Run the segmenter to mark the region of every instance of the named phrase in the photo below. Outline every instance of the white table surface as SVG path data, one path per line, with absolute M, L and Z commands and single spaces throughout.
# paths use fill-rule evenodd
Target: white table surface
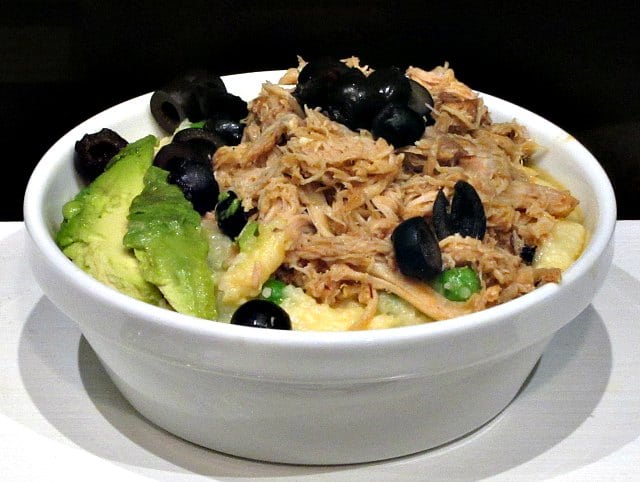
M 22 223 L 0 223 L 0 469 L 0 481 L 108 480 L 112 481 L 147 480 L 259 480 L 318 481 L 480 480 L 503 481 L 552 480 L 571 481 L 618 481 L 640 480 L 640 242 L 640 221 L 622 221 L 617 224 L 614 264 L 606 283 L 591 305 L 555 336 L 525 389 L 503 413 L 483 428 L 461 440 L 438 449 L 390 461 L 362 465 L 322 467 L 287 466 L 250 461 L 224 455 L 190 444 L 153 426 L 134 411 L 110 381 L 95 354 L 74 323 L 56 309 L 36 285 L 23 257 L 25 231 Z

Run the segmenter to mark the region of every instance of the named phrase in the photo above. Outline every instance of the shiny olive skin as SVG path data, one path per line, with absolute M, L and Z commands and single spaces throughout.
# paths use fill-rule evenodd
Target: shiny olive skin
M 245 124 L 239 121 L 222 118 L 214 118 L 206 121 L 203 128 L 216 134 L 227 144 L 225 145 L 234 146 L 240 144 L 244 132 Z
M 203 87 L 210 91 L 227 92 L 226 86 L 220 76 L 213 72 L 206 69 L 194 69 L 186 72 L 182 75 L 181 80 L 191 84 Z
M 167 180 L 170 183 L 175 184 L 181 189 L 185 196 L 192 204 L 195 210 L 202 215 L 214 209 L 219 193 L 219 188 L 210 166 L 199 162 L 186 159 L 178 161 L 171 166 Z
M 210 159 L 218 148 L 226 144 L 222 137 L 211 131 L 203 128 L 193 127 L 189 128 L 183 129 L 175 133 L 172 143 L 185 144 L 189 145 L 191 148 L 198 151 L 209 159 Z
M 486 217 L 483 204 L 475 188 L 468 182 L 459 179 L 454 186 L 454 191 L 450 205 L 442 190 L 439 191 L 434 202 L 432 214 L 432 221 L 436 235 L 439 240 L 456 233 L 465 236 L 473 237 L 482 240 L 486 232 Z
M 215 207 L 215 211 L 217 224 L 220 230 L 231 239 L 235 239 L 240 233 L 247 223 L 248 219 L 248 215 L 242 207 L 240 200 L 233 191 L 227 191 L 220 194 L 218 202 Z
M 302 106 L 306 105 L 310 107 L 326 107 L 328 104 L 328 94 L 333 88 L 340 77 L 351 70 L 348 66 L 338 60 L 328 57 L 323 57 L 316 60 L 312 60 L 303 67 L 298 76 L 298 82 L 293 94 L 294 96 Z
M 454 233 L 451 226 L 450 227 L 449 203 L 442 189 L 440 189 L 435 198 L 432 210 L 432 223 L 437 239 L 441 240 Z
M 202 164 L 208 164 L 208 160 L 207 156 L 198 150 L 194 149 L 187 144 L 172 142 L 159 149 L 154 158 L 154 165 L 163 169 L 170 171 L 182 161 L 196 162 Z
M 407 104 L 411 93 L 411 87 L 408 79 L 402 70 L 397 67 L 386 67 L 372 72 L 368 77 L 368 81 L 370 88 L 380 96 L 385 103 L 391 102 L 399 104 Z
M 340 76 L 327 96 L 327 106 L 325 110 L 332 119 L 345 125 L 353 130 L 361 128 L 370 129 L 372 116 L 384 105 L 382 97 L 371 87 L 366 76 L 358 69 L 353 68 Z
M 366 76 L 358 69 L 352 68 L 341 74 L 337 79 L 328 95 L 327 100 L 329 104 L 339 104 L 346 101 L 358 102 L 369 95 L 369 88 Z
M 391 237 L 397 265 L 400 272 L 407 276 L 427 282 L 431 280 L 442 271 L 442 257 L 438 241 L 424 218 L 418 216 L 406 220 L 400 223 L 394 230 Z
M 88 184 L 105 171 L 106 167 L 113 157 L 123 148 L 129 143 L 112 129 L 104 128 L 99 131 L 94 133 L 86 134 L 79 140 L 75 142 L 74 163 L 74 168 L 83 181 Z
M 203 112 L 203 108 L 209 108 L 211 97 L 227 95 L 227 91 L 223 81 L 218 75 L 203 69 L 189 71 L 179 78 L 173 80 L 155 91 L 152 95 L 150 101 L 151 113 L 162 129 L 169 133 L 174 132 L 181 122 L 187 119 L 194 121 L 199 121 L 207 117 Z
M 225 95 L 227 91 L 225 84 L 218 75 L 205 69 L 195 69 L 185 73 L 180 79 L 181 82 L 185 82 L 188 87 L 188 91 L 191 95 L 190 101 L 187 105 L 186 114 L 186 118 L 193 122 L 202 120 L 207 116 L 203 111 L 202 98 L 213 95 Z
M 291 330 L 292 328 L 290 317 L 285 310 L 273 302 L 262 299 L 254 299 L 246 302 L 236 309 L 231 318 L 231 324 L 260 328 L 287 330 Z
M 389 103 L 379 111 L 373 119 L 371 125 L 371 131 L 375 138 L 381 137 L 397 148 L 412 144 L 423 136 L 425 128 L 425 121 L 422 117 L 406 106 L 401 104 Z
M 201 113 L 200 119 L 189 119 L 195 121 L 217 118 L 229 119 L 239 121 L 248 115 L 247 103 L 243 99 L 236 95 L 226 92 L 222 93 L 217 91 L 200 91 L 197 97 Z
M 165 132 L 172 133 L 183 120 L 195 116 L 199 109 L 194 96 L 193 85 L 183 80 L 179 80 L 158 89 L 152 94 L 150 101 L 150 109 L 153 116 L 156 121 Z
M 328 56 L 324 56 L 309 61 L 301 70 L 298 76 L 298 83 L 303 84 L 313 78 L 326 79 L 329 81 L 338 79 L 336 78 L 343 73 L 348 72 L 350 68 L 345 64 L 337 59 Z

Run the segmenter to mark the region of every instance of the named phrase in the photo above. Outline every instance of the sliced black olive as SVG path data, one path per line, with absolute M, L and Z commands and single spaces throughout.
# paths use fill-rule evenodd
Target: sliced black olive
M 526 245 L 521 248 L 520 256 L 524 263 L 528 265 L 531 265 L 535 256 L 536 250 L 536 246 L 534 245 Z
M 173 80 L 154 92 L 150 101 L 150 106 L 152 114 L 160 126 L 167 132 L 172 133 L 183 120 L 199 121 L 205 118 L 202 112 L 201 97 L 222 94 L 227 92 L 223 81 L 218 75 L 203 69 L 189 71 L 179 78 Z
M 75 143 L 74 166 L 76 171 L 80 176 L 84 182 L 89 183 L 105 171 L 106 167 L 111 159 L 123 148 L 129 143 L 113 130 L 104 128 L 95 133 L 86 134 L 79 140 Z
M 440 189 L 437 194 L 433 205 L 432 218 L 432 224 L 437 238 L 441 240 L 452 234 L 449 217 L 449 203 L 442 189 Z
M 195 210 L 199 212 L 201 215 L 214 209 L 219 193 L 219 188 L 210 166 L 199 162 L 186 159 L 178 161 L 170 167 L 168 178 L 168 182 L 175 184 L 181 189 L 187 199 L 190 200 Z
M 171 143 L 187 144 L 193 149 L 197 150 L 208 158 L 210 158 L 217 149 L 226 144 L 222 138 L 222 137 L 211 131 L 203 128 L 194 127 L 180 130 L 176 132 Z
M 380 95 L 385 103 L 390 102 L 401 104 L 406 104 L 410 98 L 411 90 L 409 80 L 405 75 L 403 71 L 397 67 L 389 67 L 373 71 L 368 77 L 368 82 L 372 89 Z
M 341 74 L 349 71 L 350 69 L 346 64 L 330 56 L 323 56 L 308 62 L 301 70 L 298 76 L 298 84 L 303 84 L 313 78 L 322 78 L 330 80 L 336 80 Z
M 255 299 L 246 302 L 236 309 L 231 318 L 231 324 L 260 328 L 287 330 L 292 330 L 291 321 L 289 316 L 284 309 L 270 301 L 259 299 Z
M 221 118 L 239 121 L 248 115 L 247 103 L 243 99 L 236 95 L 227 92 L 211 91 L 201 89 L 196 91 L 201 113 L 201 118 L 191 120 L 201 120 L 213 118 Z
M 389 103 L 378 112 L 373 119 L 371 125 L 371 131 L 374 137 L 382 137 L 397 148 L 407 145 L 412 144 L 423 136 L 425 128 L 425 120 L 419 115 L 412 110 L 405 106 L 400 104 Z
M 486 217 L 481 199 L 473 186 L 467 182 L 461 180 L 456 182 L 450 206 L 442 191 L 439 191 L 434 202 L 432 218 L 432 222 L 437 238 L 442 239 L 457 232 L 462 236 L 469 236 L 482 240 L 486 231 Z
M 198 85 L 205 88 L 210 91 L 217 91 L 222 93 L 227 92 L 226 86 L 220 76 L 206 69 L 195 69 L 188 71 L 182 76 L 182 80 L 194 85 Z
M 245 124 L 235 120 L 220 118 L 216 118 L 207 120 L 204 125 L 204 129 L 211 131 L 220 136 L 227 145 L 233 146 L 237 145 L 241 142 Z
M 467 182 L 460 180 L 454 186 L 454 194 L 451 202 L 450 225 L 453 231 L 458 233 L 463 236 L 468 236 L 482 240 L 486 231 L 486 217 L 481 199 L 473 186 Z
M 216 218 L 218 226 L 223 233 L 234 240 L 240 233 L 248 221 L 248 215 L 242 207 L 241 202 L 233 191 L 227 191 L 220 194 L 218 202 L 215 207 Z
M 184 161 L 195 162 L 202 164 L 208 164 L 208 159 L 206 155 L 188 145 L 175 142 L 171 142 L 160 149 L 156 154 L 154 158 L 154 165 L 159 167 L 168 171 L 172 171 L 179 163 Z
M 323 57 L 317 60 L 313 60 L 306 64 L 300 72 L 298 78 L 298 82 L 293 94 L 301 105 L 306 105 L 310 107 L 324 107 L 328 105 L 328 93 L 331 91 L 338 80 L 344 74 L 350 72 L 350 68 L 338 60 L 328 57 Z
M 405 275 L 427 282 L 437 275 L 442 271 L 442 258 L 438 241 L 423 217 L 413 217 L 402 222 L 395 229 L 392 235 L 392 240 L 397 264 L 400 271 Z
M 328 90 L 327 85 L 324 79 L 313 78 L 302 84 L 299 83 L 294 90 L 293 95 L 301 106 L 307 106 L 312 108 L 319 107 L 323 107 L 327 105 L 327 96 Z
M 359 69 L 351 68 L 339 76 L 333 85 L 331 90 L 328 94 L 328 102 L 334 104 L 339 104 L 345 101 L 357 102 L 367 95 L 369 90 L 366 80 L 367 78 Z
M 367 81 L 367 77 L 358 69 L 353 68 L 340 76 L 333 87 L 329 91 L 327 95 L 327 112 L 333 119 L 346 125 L 352 129 L 364 128 L 369 129 L 374 114 L 384 106 L 381 96 L 371 89 Z
M 327 105 L 322 111 L 332 120 L 348 127 L 353 130 L 360 128 L 360 122 L 358 122 L 359 117 L 357 114 L 357 107 L 354 102 L 348 101 L 342 102 L 344 103 L 333 105 Z
M 184 119 L 191 119 L 198 116 L 199 107 L 194 95 L 194 85 L 183 80 L 177 80 L 155 91 L 150 100 L 150 109 L 153 116 L 163 130 L 171 134 L 179 125 Z
M 433 124 L 435 121 L 431 115 L 431 110 L 434 104 L 433 98 L 427 89 L 417 82 L 409 78 L 410 94 L 407 105 L 412 110 L 426 119 L 427 126 Z

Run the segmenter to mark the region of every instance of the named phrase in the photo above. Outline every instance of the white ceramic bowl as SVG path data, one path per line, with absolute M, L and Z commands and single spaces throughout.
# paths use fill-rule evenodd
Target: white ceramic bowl
M 571 189 L 580 200 L 591 236 L 582 257 L 566 272 L 560 285 L 548 284 L 516 300 L 471 315 L 425 325 L 365 332 L 319 333 L 253 329 L 197 319 L 145 304 L 108 288 L 81 271 L 61 253 L 52 239 L 61 219 L 61 206 L 80 189 L 72 167 L 73 143 L 84 134 L 109 126 L 131 141 L 149 133 L 162 134 L 149 113 L 150 93 L 110 108 L 74 128 L 51 147 L 34 170 L 25 194 L 24 217 L 30 240 L 29 261 L 43 291 L 59 309 L 76 321 L 120 391 L 140 413 L 157 425 L 185 439 L 222 452 L 267 461 L 308 464 L 338 464 L 380 460 L 429 449 L 465 435 L 492 419 L 510 403 L 535 365 L 553 334 L 586 308 L 604 280 L 611 263 L 616 207 L 612 187 L 600 164 L 576 139 L 540 117 L 503 100 L 483 95 L 495 121 L 518 119 L 547 150 L 536 162 Z M 256 95 L 263 80 L 277 81 L 281 72 L 264 72 L 225 77 L 230 90 L 248 99 Z

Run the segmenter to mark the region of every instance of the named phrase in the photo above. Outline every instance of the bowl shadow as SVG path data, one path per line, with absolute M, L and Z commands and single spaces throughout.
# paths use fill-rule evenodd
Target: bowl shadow
M 526 385 L 509 407 L 488 424 L 467 436 L 438 448 L 396 459 L 366 464 L 338 466 L 297 466 L 266 463 L 238 458 L 198 446 L 174 436 L 146 420 L 122 396 L 110 379 L 96 354 L 75 324 L 57 309 L 47 298 L 43 296 L 31 311 L 22 330 L 19 349 L 20 372 L 25 386 L 36 407 L 51 424 L 74 444 L 97 456 L 140 473 L 165 471 L 176 474 L 195 474 L 214 477 L 288 477 L 329 479 L 370 480 L 404 480 L 421 473 L 430 480 L 467 480 L 471 466 L 476 478 L 490 477 L 532 460 L 567 438 L 590 417 L 604 395 L 612 368 L 612 348 L 606 326 L 592 305 L 555 335 Z M 640 435 L 640 421 L 629 421 L 635 428 L 611 439 L 563 465 L 562 470 L 568 471 L 596 461 L 624 445 Z M 71 402 L 75 405 L 62 410 L 59 405 Z M 553 409 L 544 403 L 553 400 Z M 50 383 L 42 383 L 45 375 Z

